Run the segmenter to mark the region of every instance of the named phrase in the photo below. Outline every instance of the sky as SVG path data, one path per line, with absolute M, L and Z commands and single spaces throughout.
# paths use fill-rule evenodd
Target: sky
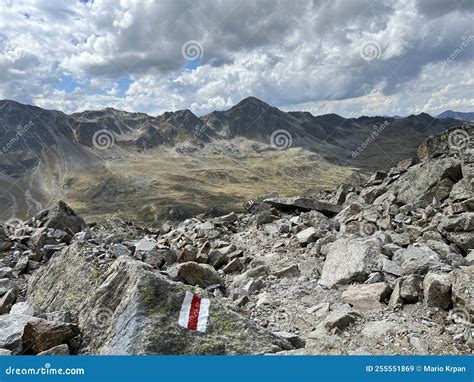
M 190 109 L 198 115 L 229 108 L 247 96 L 254 96 L 283 110 L 305 110 L 315 114 L 335 113 L 348 117 L 364 115 L 404 115 L 425 112 L 435 115 L 445 110 L 474 111 L 474 0 L 256 0 L 252 1 L 226 0 L 0 0 L 0 98 L 70 112 L 108 107 L 157 115 L 167 110 Z

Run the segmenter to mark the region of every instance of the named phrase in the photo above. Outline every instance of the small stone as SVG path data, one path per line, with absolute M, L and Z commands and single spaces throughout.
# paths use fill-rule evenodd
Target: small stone
M 310 227 L 303 230 L 296 235 L 298 242 L 302 245 L 306 245 L 309 243 L 316 241 L 317 237 L 318 231 L 315 227 Z
M 222 270 L 223 272 L 227 274 L 241 271 L 244 267 L 244 265 L 241 258 L 235 258 L 227 264 Z
M 389 296 L 391 291 L 387 283 L 381 283 L 358 285 L 357 284 L 349 286 L 347 290 L 342 293 L 342 300 L 350 304 L 355 309 L 362 312 L 378 311 L 384 309 L 383 301 Z
M 218 250 L 214 249 L 209 253 L 208 258 L 208 264 L 215 268 L 215 269 L 219 269 L 220 268 L 228 263 L 228 258 Z
M 0 298 L 0 315 L 9 313 L 18 296 L 18 289 L 10 289 L 7 293 Z
M 46 313 L 46 319 L 50 321 L 54 321 L 66 323 L 72 323 L 71 314 L 69 311 L 55 311 L 57 312 Z
M 131 254 L 131 252 L 129 248 L 122 244 L 113 244 L 109 249 L 108 253 L 109 252 L 112 256 L 112 257 L 117 258 L 123 256 L 130 256 Z
M 429 348 L 426 342 L 418 337 L 413 335 L 409 335 L 409 341 L 416 351 L 416 353 L 420 355 L 424 355 L 428 354 L 429 350 Z
M 404 270 L 396 263 L 390 260 L 384 258 L 382 261 L 382 271 L 398 277 L 403 275 L 404 274 Z
M 318 325 L 314 331 L 310 333 L 309 338 L 318 338 L 322 334 L 333 331 L 335 329 L 339 330 L 343 330 L 354 322 L 362 316 L 358 312 L 354 311 L 347 305 L 331 313 Z
M 135 243 L 135 250 L 138 251 L 142 251 L 146 252 L 151 251 L 156 248 L 157 243 L 156 242 L 155 240 L 147 237 L 145 237 Z
M 10 267 L 1 267 L 0 270 L 0 279 L 6 278 L 10 278 L 12 277 L 13 269 Z
M 300 272 L 299 268 L 297 264 L 293 264 L 281 270 L 272 273 L 276 276 L 280 278 L 285 278 L 298 277 L 300 276 Z
M 319 283 L 328 288 L 332 288 L 337 285 L 347 284 L 354 281 L 362 282 L 366 280 L 370 272 L 372 266 L 380 254 L 381 248 L 379 243 L 375 241 L 371 241 L 364 239 L 351 239 L 341 238 L 329 245 L 328 254 L 325 261 Z
M 250 301 L 248 296 L 246 295 L 245 295 L 235 300 L 234 304 L 238 307 L 241 308 L 243 307 Z
M 248 282 L 243 288 L 247 293 L 251 295 L 255 293 L 264 287 L 264 283 L 262 279 L 255 279 L 248 281 Z
M 64 323 L 48 321 L 41 319 L 36 319 L 35 321 L 31 321 L 27 323 L 24 330 L 22 339 L 26 347 L 36 353 L 39 353 L 47 350 L 59 345 L 67 343 L 78 334 L 78 329 L 73 325 Z
M 422 282 L 422 277 L 419 275 L 413 274 L 415 275 L 409 275 L 403 278 L 402 281 L 400 291 L 400 296 L 404 302 L 409 303 L 414 303 L 418 302 L 422 294 L 422 290 L 421 286 Z
M 13 270 L 13 272 L 15 275 L 19 275 L 23 273 L 26 269 L 27 268 L 29 259 L 27 255 L 23 255 L 25 256 L 21 256 L 19 260 L 17 262 Z
M 18 315 L 31 316 L 35 316 L 35 311 L 33 307 L 26 302 L 20 302 L 13 305 L 10 311 L 10 314 Z
M 275 335 L 284 339 L 288 340 L 296 349 L 300 348 L 304 348 L 306 346 L 306 342 L 302 338 L 295 334 L 284 331 L 280 331 L 278 332 L 274 332 Z
M 321 317 L 325 315 L 329 312 L 330 306 L 330 304 L 326 302 L 324 302 L 307 309 L 307 311 L 309 314 L 313 314 L 317 317 Z
M 62 344 L 53 347 L 47 350 L 41 352 L 36 355 L 40 356 L 59 356 L 70 355 L 69 346 L 66 344 Z
M 178 255 L 177 260 L 178 263 L 182 263 L 190 261 L 196 261 L 197 250 L 191 245 L 186 245 L 182 250 L 180 254 Z
M 207 264 L 203 264 L 192 262 L 187 262 L 177 265 L 177 271 L 178 275 L 187 283 L 191 285 L 196 285 L 205 288 L 212 285 L 217 284 L 223 285 L 223 282 L 218 272 L 211 266 Z

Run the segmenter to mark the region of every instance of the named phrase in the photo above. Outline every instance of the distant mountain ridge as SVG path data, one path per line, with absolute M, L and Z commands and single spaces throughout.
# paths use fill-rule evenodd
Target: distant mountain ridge
M 446 110 L 437 116 L 439 118 L 449 118 L 462 120 L 469 121 L 474 121 L 474 112 L 462 112 L 450 110 Z

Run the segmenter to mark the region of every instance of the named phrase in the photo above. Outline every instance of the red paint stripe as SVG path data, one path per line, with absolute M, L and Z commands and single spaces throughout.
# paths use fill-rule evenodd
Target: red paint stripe
M 201 301 L 201 297 L 194 295 L 192 299 L 190 310 L 188 325 L 188 329 L 195 330 L 197 330 Z

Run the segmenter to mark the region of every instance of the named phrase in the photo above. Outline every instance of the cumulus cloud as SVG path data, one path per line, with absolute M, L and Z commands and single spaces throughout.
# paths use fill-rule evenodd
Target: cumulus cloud
M 0 6 L 0 97 L 71 111 L 109 106 L 158 114 L 165 110 L 189 108 L 199 114 L 229 107 L 247 96 L 253 95 L 285 110 L 305 109 L 315 113 L 335 112 L 343 115 L 404 114 L 422 111 L 436 113 L 448 108 L 470 110 L 474 105 L 472 94 L 472 62 L 474 49 L 473 2 L 458 0 L 448 1 L 406 0 L 388 1 L 352 0 L 297 0 L 222 1 L 160 0 L 123 0 L 67 1 L 27 0 L 2 2 Z M 196 42 L 197 58 L 193 60 L 183 54 L 183 45 L 190 41 Z

